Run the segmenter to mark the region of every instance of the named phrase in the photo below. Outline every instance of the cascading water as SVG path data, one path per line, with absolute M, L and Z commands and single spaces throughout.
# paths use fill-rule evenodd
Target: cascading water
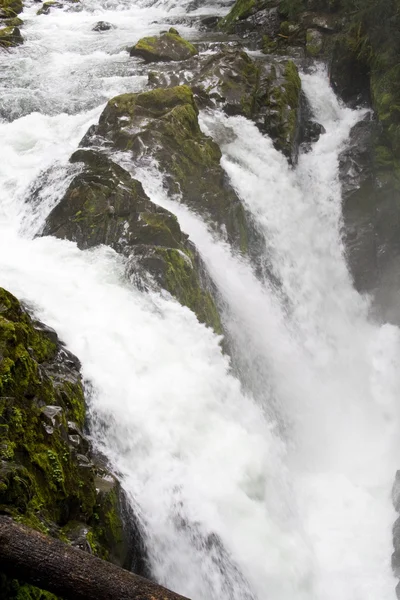
M 276 283 L 260 283 L 245 260 L 233 255 L 228 245 L 211 234 L 202 220 L 176 201 L 165 197 L 160 175 L 150 169 L 138 172 L 152 200 L 172 210 L 197 246 L 221 295 L 224 325 L 234 345 L 235 377 L 212 331 L 201 325 L 190 311 L 164 295 L 140 292 L 124 280 L 124 261 L 105 247 L 82 253 L 71 243 L 50 238 L 33 238 L 74 173 L 66 163 L 88 126 L 99 118 L 102 103 L 114 94 L 141 89 L 146 79 L 135 74 L 135 63 L 122 49 L 146 33 L 158 32 L 166 19 L 184 10 L 162 1 L 155 5 L 90 1 L 78 12 L 56 12 L 37 18 L 33 4 L 25 16 L 26 45 L 0 60 L 3 68 L 0 115 L 0 283 L 32 305 L 38 317 L 54 327 L 80 360 L 91 389 L 90 410 L 93 436 L 109 456 L 142 523 L 153 576 L 162 583 L 197 600 L 268 600 L 389 600 L 395 596 L 390 566 L 392 511 L 389 492 L 397 465 L 399 418 L 395 401 L 400 389 L 398 329 L 368 320 L 368 302 L 354 291 L 346 266 L 340 239 L 340 188 L 337 177 L 337 155 L 359 113 L 339 107 L 322 72 L 303 76 L 303 84 L 316 116 L 327 131 L 309 154 L 301 156 L 295 172 L 248 120 L 214 113 L 202 115 L 202 127 L 219 142 L 223 151 L 223 166 L 266 241 L 265 253 Z M 90 28 L 101 18 L 119 26 L 102 37 Z

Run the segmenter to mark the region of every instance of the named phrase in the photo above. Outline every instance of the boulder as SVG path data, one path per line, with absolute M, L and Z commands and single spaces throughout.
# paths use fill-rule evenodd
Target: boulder
M 262 132 L 270 135 L 276 148 L 282 151 L 292 163 L 296 161 L 298 146 L 302 141 L 301 130 L 305 130 L 302 124 L 302 105 L 306 101 L 301 93 L 301 83 L 296 65 L 291 60 L 269 57 L 262 60 L 253 60 L 245 51 L 225 47 L 210 56 L 201 56 L 191 60 L 184 71 L 162 71 L 157 73 L 149 72 L 149 85 L 166 87 L 186 84 L 191 86 L 197 102 L 201 106 L 215 107 L 223 110 L 229 115 L 242 115 L 254 121 Z
M 128 172 L 100 153 L 89 150 L 79 150 L 71 158 L 71 162 L 81 162 L 84 170 L 74 178 L 61 202 L 50 212 L 42 235 L 51 235 L 76 242 L 78 246 L 84 250 L 104 243 L 129 258 L 127 272 L 129 276 L 140 281 L 141 286 L 150 287 L 155 283 L 167 290 L 196 313 L 200 321 L 205 322 L 219 332 L 221 328 L 217 310 L 205 278 L 201 274 L 201 262 L 193 246 L 182 232 L 175 216 L 168 211 L 152 203 L 144 191 L 141 183 L 131 177 Z
M 12 18 L 16 17 L 20 13 L 21 13 L 23 9 L 23 5 L 22 0 L 0 0 L 0 18 Z
M 8 48 L 17 46 L 23 44 L 23 38 L 19 28 L 15 26 L 8 26 L 0 29 L 0 47 Z
M 63 3 L 56 0 L 49 0 L 45 2 L 44 2 L 41 8 L 37 11 L 36 15 L 48 15 L 53 8 L 63 8 L 64 4 Z
M 104 21 L 100 21 L 96 23 L 92 29 L 92 31 L 98 32 L 102 32 L 110 30 L 115 28 L 116 27 L 112 24 L 108 22 Z
M 236 1 L 227 16 L 220 20 L 219 28 L 228 33 L 234 33 L 237 25 L 241 22 L 267 9 L 273 9 L 277 7 L 279 3 L 277 0 L 236 0 Z
M 183 202 L 199 213 L 220 231 L 224 230 L 228 239 L 239 249 L 246 252 L 248 245 L 248 232 L 245 213 L 241 203 L 230 185 L 220 164 L 221 154 L 219 147 L 211 138 L 203 134 L 199 126 L 198 111 L 191 89 L 185 85 L 166 89 L 158 89 L 148 92 L 136 94 L 124 94 L 109 101 L 100 118 L 98 125 L 91 128 L 81 144 L 86 145 L 105 145 L 128 153 L 133 165 L 138 164 L 143 160 L 156 159 L 159 169 L 164 175 L 164 181 L 171 195 L 178 195 Z
M 182 38 L 175 29 L 171 28 L 167 33 L 157 36 L 143 38 L 137 42 L 137 44 L 131 48 L 130 55 L 143 58 L 147 62 L 172 61 L 182 61 L 190 58 L 198 53 L 197 49 L 189 42 Z

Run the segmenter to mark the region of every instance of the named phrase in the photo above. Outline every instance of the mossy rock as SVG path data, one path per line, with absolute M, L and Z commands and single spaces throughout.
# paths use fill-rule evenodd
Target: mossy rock
M 54 331 L 32 319 L 14 296 L 0 287 L 0 512 L 33 528 L 68 541 L 64 528 L 71 522 L 79 522 L 86 525 L 86 532 L 94 537 L 100 553 L 109 553 L 109 547 L 105 547 L 91 526 L 99 499 L 95 484 L 95 470 L 88 457 L 78 454 L 75 445 L 71 443 L 70 428 L 74 428 L 75 435 L 83 427 L 85 416 L 85 402 L 78 360 L 63 347 Z M 8 579 L 0 574 L 0 596 L 6 600 L 50 600 L 54 597 L 34 587 Z M 115 519 L 121 520 L 121 516 L 115 513 Z M 105 525 L 99 522 L 98 527 Z
M 48 0 L 42 4 L 42 7 L 38 10 L 36 14 L 39 15 L 48 15 L 53 8 L 61 8 L 64 6 L 63 3 L 56 0 Z
M 23 44 L 23 38 L 19 29 L 17 26 L 10 25 L 0 29 L 0 47 L 8 48 L 17 46 Z
M 14 18 L 23 11 L 23 5 L 22 0 L 0 0 L 0 18 Z
M 267 8 L 273 8 L 279 3 L 274 0 L 236 0 L 229 13 L 219 22 L 219 28 L 228 33 L 233 33 L 235 29 L 235 24 L 239 21 L 246 19 L 250 16 Z
M 130 55 L 143 58 L 147 62 L 172 61 L 181 61 L 186 60 L 198 54 L 198 52 L 195 46 L 180 36 L 176 30 L 172 28 L 167 33 L 157 36 L 143 38 L 137 42 L 137 44 L 131 48 Z
M 179 196 L 183 202 L 198 212 L 213 225 L 226 230 L 227 236 L 236 247 L 245 252 L 248 246 L 248 234 L 244 210 L 238 198 L 228 182 L 220 163 L 221 153 L 218 145 L 201 131 L 198 120 L 198 109 L 191 89 L 185 85 L 136 94 L 124 94 L 109 101 L 100 118 L 98 126 L 94 127 L 84 139 L 83 144 L 96 144 L 101 143 L 112 144 L 116 149 L 130 152 L 133 163 L 148 158 L 156 159 L 170 193 Z
M 83 171 L 73 179 L 64 197 L 49 215 L 43 233 L 74 241 L 83 249 L 105 244 L 128 257 L 130 275 L 140 277 L 144 285 L 152 286 L 147 274 L 182 303 L 194 311 L 200 320 L 220 332 L 221 326 L 217 311 L 209 289 L 200 276 L 199 266 L 191 255 L 184 269 L 179 269 L 173 258 L 178 255 L 190 255 L 187 237 L 181 230 L 177 220 L 173 214 L 151 202 L 140 183 L 131 177 L 128 172 L 100 153 L 89 150 L 79 150 L 71 158 L 71 162 L 81 162 L 84 166 Z M 150 106 L 155 113 L 162 109 L 156 99 Z M 150 255 L 157 256 L 158 260 L 149 260 Z

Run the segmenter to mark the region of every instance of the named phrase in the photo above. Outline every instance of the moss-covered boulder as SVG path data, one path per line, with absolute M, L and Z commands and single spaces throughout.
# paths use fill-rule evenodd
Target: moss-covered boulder
M 106 496 L 100 496 L 96 488 L 97 471 L 92 461 L 88 443 L 82 431 L 85 418 L 85 402 L 78 361 L 60 342 L 55 332 L 32 319 L 14 296 L 0 288 L 0 512 L 41 531 L 70 542 L 74 542 L 73 530 L 80 528 L 88 545 L 87 549 L 109 559 L 116 557 L 125 565 L 131 562 L 123 532 L 119 495 L 116 487 Z M 16 581 L 10 581 L 0 573 L 0 597 L 5 600 L 17 599 L 32 600 L 53 598 L 32 587 Z M 110 528 L 110 518 L 98 520 L 102 509 L 112 516 L 115 539 Z M 125 548 L 119 554 L 117 548 Z
M 282 151 L 291 161 L 295 162 L 299 143 L 311 140 L 307 134 L 310 123 L 304 123 L 306 101 L 301 91 L 301 83 L 296 65 L 291 61 L 278 57 L 269 57 L 265 59 L 254 59 L 241 49 L 222 47 L 219 52 L 193 59 L 187 69 L 178 72 L 165 69 L 157 74 L 149 72 L 149 85 L 153 87 L 159 85 L 167 86 L 179 84 L 187 84 L 191 86 L 197 103 L 204 107 L 213 107 L 224 110 L 228 115 L 242 115 L 254 121 L 262 132 L 269 134 L 276 148 Z
M 130 50 L 130 55 L 143 58 L 147 62 L 170 61 L 181 61 L 186 60 L 197 54 L 198 52 L 195 46 L 180 36 L 176 30 L 171 28 L 168 33 L 161 34 L 160 36 L 147 37 L 140 40 Z
M 48 15 L 52 9 L 57 8 L 61 8 L 65 5 L 63 3 L 58 1 L 59 0 L 48 0 L 42 4 L 41 8 L 39 9 L 38 10 L 36 14 L 39 15 Z
M 275 10 L 279 2 L 276 0 L 236 0 L 230 11 L 219 23 L 219 28 L 228 33 L 237 33 L 237 27 L 243 24 L 243 22 L 249 20 L 256 15 L 264 14 L 267 18 L 263 20 L 262 27 L 268 27 L 269 23 L 268 17 L 271 13 L 270 12 L 272 9 L 274 16 L 276 11 Z
M 220 164 L 221 154 L 218 145 L 201 131 L 198 120 L 198 111 L 191 89 L 185 85 L 166 89 L 158 89 L 148 92 L 136 94 L 124 94 L 109 101 L 100 118 L 99 124 L 91 129 L 82 141 L 84 145 L 107 144 L 121 151 L 129 152 L 133 165 L 152 158 L 156 160 L 159 168 L 164 174 L 166 184 L 170 193 L 179 197 L 186 204 L 204 216 L 212 225 L 225 230 L 227 236 L 236 247 L 246 252 L 248 245 L 248 232 L 244 210 L 238 198 L 230 185 Z
M 15 17 L 23 11 L 23 5 L 22 0 L 0 0 L 0 18 L 11 18 Z
M 23 43 L 23 38 L 21 34 L 20 30 L 17 26 L 9 25 L 2 28 L 0 26 L 0 47 L 7 48 L 14 47 L 19 45 Z
M 49 215 L 43 233 L 75 241 L 83 250 L 104 243 L 129 258 L 128 274 L 132 277 L 141 280 L 142 285 L 151 286 L 154 281 L 195 312 L 200 320 L 213 327 L 217 332 L 221 331 L 219 316 L 202 270 L 201 262 L 194 247 L 182 232 L 175 215 L 151 202 L 140 183 L 131 177 L 128 172 L 100 153 L 88 150 L 79 150 L 71 158 L 72 162 L 81 162 L 84 170 L 73 179 L 64 197 Z

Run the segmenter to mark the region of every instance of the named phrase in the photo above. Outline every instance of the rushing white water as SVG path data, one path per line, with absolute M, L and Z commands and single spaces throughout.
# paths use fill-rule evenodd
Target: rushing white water
M 66 162 L 89 125 L 97 120 L 103 102 L 113 94 L 141 89 L 146 79 L 136 73 L 138 63 L 123 50 L 142 35 L 158 32 L 168 18 L 181 14 L 190 3 L 89 1 L 78 10 L 53 12 L 37 17 L 35 3 L 26 11 L 25 46 L 1 56 L 0 98 L 0 284 L 32 304 L 38 317 L 53 327 L 83 363 L 83 375 L 91 385 L 92 435 L 108 454 L 141 520 L 153 575 L 164 584 L 197 600 L 293 600 L 391 600 L 395 584 L 390 568 L 392 509 L 389 496 L 399 450 L 399 334 L 397 328 L 368 321 L 368 302 L 355 292 L 347 271 L 340 238 L 340 188 L 337 178 L 337 153 L 360 114 L 339 106 L 322 71 L 302 77 L 316 117 L 327 129 L 311 153 L 301 156 L 296 172 L 248 120 L 215 114 L 202 114 L 202 127 L 221 143 L 224 168 L 266 240 L 265 253 L 278 286 L 258 281 L 249 264 L 211 234 L 204 222 L 178 202 L 165 197 L 160 176 L 151 170 L 138 172 L 151 198 L 176 213 L 201 253 L 221 295 L 224 323 L 235 352 L 234 377 L 227 357 L 221 354 L 218 337 L 198 322 L 192 313 L 165 295 L 141 293 L 124 280 L 124 262 L 105 247 L 82 253 L 71 243 L 49 238 L 32 239 L 50 210 L 60 198 L 75 170 Z M 102 35 L 90 31 L 97 20 L 108 20 L 118 27 Z M 179 27 L 187 36 L 195 35 L 187 26 Z

